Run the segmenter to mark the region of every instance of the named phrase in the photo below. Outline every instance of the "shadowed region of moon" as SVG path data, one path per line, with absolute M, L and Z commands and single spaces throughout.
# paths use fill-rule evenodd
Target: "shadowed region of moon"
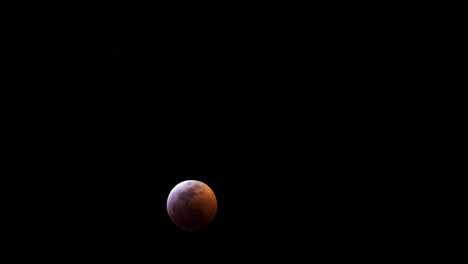
M 198 230 L 207 226 L 214 219 L 217 209 L 217 200 L 215 195 L 211 188 L 206 184 L 202 182 L 194 180 L 187 180 L 176 185 L 171 191 L 167 200 L 167 211 L 172 222 L 177 226 L 182 229 L 190 231 Z

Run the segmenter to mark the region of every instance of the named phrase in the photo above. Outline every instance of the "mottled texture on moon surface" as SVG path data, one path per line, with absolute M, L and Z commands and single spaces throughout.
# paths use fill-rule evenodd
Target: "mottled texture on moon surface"
M 211 188 L 206 184 L 202 182 L 194 180 L 187 180 L 176 185 L 171 191 L 167 200 L 167 211 L 172 222 L 181 229 L 192 231 L 201 229 L 207 226 L 214 219 L 217 209 L 217 200 L 215 195 Z

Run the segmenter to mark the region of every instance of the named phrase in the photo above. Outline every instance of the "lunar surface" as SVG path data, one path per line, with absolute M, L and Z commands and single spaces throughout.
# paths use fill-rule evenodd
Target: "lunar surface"
M 215 195 L 211 188 L 206 184 L 202 182 L 194 180 L 187 180 L 176 185 L 171 191 L 167 200 L 167 211 L 170 218 L 175 225 L 184 230 L 191 231 L 202 229 L 211 223 L 216 214 L 217 208 L 217 200 Z

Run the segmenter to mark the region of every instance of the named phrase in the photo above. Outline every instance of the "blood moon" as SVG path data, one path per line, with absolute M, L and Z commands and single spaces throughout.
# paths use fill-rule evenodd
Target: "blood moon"
M 202 229 L 211 223 L 216 214 L 217 208 L 217 200 L 215 195 L 211 188 L 206 184 L 200 181 L 192 180 L 188 180 L 181 182 L 174 187 L 169 194 L 166 205 L 168 214 L 173 223 L 180 228 L 184 230 L 191 231 Z

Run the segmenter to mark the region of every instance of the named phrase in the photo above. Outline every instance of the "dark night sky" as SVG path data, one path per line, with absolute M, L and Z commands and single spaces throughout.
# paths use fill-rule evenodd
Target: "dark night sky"
M 29 127 L 37 132 L 25 145 L 34 150 L 27 155 L 39 157 L 27 170 L 42 171 L 41 176 L 27 182 L 35 197 L 24 219 L 30 244 L 39 243 L 43 255 L 55 249 L 67 258 L 74 256 L 114 261 L 160 261 L 162 256 L 218 262 L 228 260 L 263 259 L 278 256 L 316 260 L 344 259 L 388 250 L 380 241 L 398 228 L 401 219 L 392 214 L 391 174 L 391 168 L 383 166 L 382 146 L 392 139 L 381 137 L 386 127 L 380 122 L 382 106 L 372 90 L 393 85 L 387 68 L 383 68 L 381 62 L 389 58 L 385 37 L 377 33 L 385 26 L 356 20 L 290 15 L 282 19 L 270 20 L 257 17 L 254 12 L 246 16 L 219 14 L 216 19 L 203 16 L 148 15 L 123 11 L 123 6 L 92 33 L 79 33 L 83 38 L 75 36 L 67 47 L 55 51 L 52 59 L 56 77 L 51 86 L 64 89 L 43 89 L 30 96 L 36 108 L 27 114 Z M 203 231 L 188 233 L 177 229 L 168 218 L 165 206 L 167 195 L 176 184 L 187 179 L 201 180 L 212 188 L 218 199 L 218 212 L 212 224 Z M 35 218 L 32 227 L 27 219 Z

